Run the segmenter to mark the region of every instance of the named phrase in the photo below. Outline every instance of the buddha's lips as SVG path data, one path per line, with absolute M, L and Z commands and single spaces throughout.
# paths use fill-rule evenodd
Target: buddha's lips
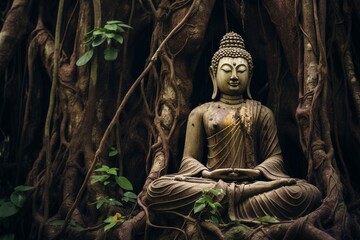
M 230 83 L 229 81 L 229 85 L 235 87 L 240 85 L 240 82 L 238 81 L 231 81 Z

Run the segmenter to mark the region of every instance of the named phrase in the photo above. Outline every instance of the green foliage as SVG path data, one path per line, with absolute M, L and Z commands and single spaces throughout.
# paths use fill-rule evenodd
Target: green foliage
M 119 213 L 117 213 L 113 216 L 111 216 L 105 219 L 104 222 L 105 223 L 107 224 L 104 227 L 104 231 L 107 231 L 112 228 L 118 223 L 122 223 L 127 219 Z
M 279 223 L 279 220 L 277 218 L 269 216 L 264 216 L 257 219 L 257 220 L 262 223 Z
M 106 165 L 102 165 L 102 166 L 94 170 L 95 174 L 92 177 L 90 182 L 91 184 L 100 183 L 104 185 L 112 188 L 119 187 L 123 190 L 127 190 L 123 195 L 120 201 L 116 199 L 109 196 L 105 196 L 99 197 L 95 203 L 96 205 L 96 209 L 100 209 L 103 205 L 118 206 L 123 206 L 123 203 L 136 203 L 137 195 L 131 191 L 133 191 L 133 187 L 130 181 L 126 177 L 118 175 L 118 168 L 112 168 Z M 104 227 L 104 231 L 107 231 L 112 228 L 119 223 L 123 223 L 127 218 L 119 213 L 116 214 L 105 219 L 104 222 L 106 224 Z M 110 157 L 117 156 L 118 152 L 115 147 L 110 147 L 108 155 Z
M 116 182 L 122 189 L 132 191 L 133 189 L 133 187 L 131 183 L 128 179 L 123 176 L 120 176 L 116 177 Z
M 92 57 L 94 52 L 94 49 L 92 48 L 86 52 L 77 60 L 76 65 L 78 66 L 82 66 L 86 64 Z
M 117 59 L 119 50 L 113 46 L 116 43 L 123 44 L 124 39 L 123 34 L 126 28 L 133 28 L 128 25 L 123 23 L 122 21 L 113 20 L 111 21 L 107 21 L 104 27 L 94 29 L 86 34 L 84 43 L 90 48 L 87 52 L 78 59 L 76 63 L 77 66 L 82 66 L 89 62 L 92 57 L 94 53 L 94 49 L 99 46 L 106 42 L 106 48 L 104 51 L 104 59 L 108 61 L 113 61 Z
M 112 147 L 110 147 L 110 150 L 108 155 L 109 157 L 113 157 L 119 154 L 118 153 L 118 152 L 116 148 Z
M 116 168 L 111 168 L 105 165 L 101 165 L 103 166 L 95 170 L 95 172 L 104 172 L 110 176 L 110 175 L 114 175 L 117 176 L 117 171 L 120 169 Z
M 14 188 L 16 189 L 13 189 L 17 192 L 25 192 L 33 189 L 33 188 L 32 186 L 20 185 Z
M 218 225 L 219 223 L 220 217 L 219 210 L 222 206 L 219 202 L 215 201 L 214 202 L 214 197 L 222 195 L 224 195 L 224 193 L 222 189 L 202 189 L 202 195 L 195 201 L 193 209 L 194 213 L 200 213 L 199 218 L 201 214 L 205 214 L 208 221 L 212 222 L 213 224 Z
M 10 202 L 4 202 L 0 207 L 0 218 L 5 218 L 16 214 L 19 210 L 19 209 L 14 203 Z
M 110 196 L 106 196 L 101 198 L 96 201 L 96 208 L 98 209 L 102 207 L 105 203 L 110 205 L 112 206 L 116 205 L 117 206 L 123 206 L 123 204 L 115 199 L 113 198 L 108 197 Z
M 29 186 L 20 185 L 20 186 L 15 187 L 14 192 L 10 195 L 10 199 L 1 199 L 0 204 L 0 219 L 3 218 L 9 217 L 15 215 L 22 207 L 26 199 L 26 192 L 33 189 L 33 187 Z
M 121 200 L 125 202 L 131 202 L 136 203 L 137 195 L 132 192 L 128 191 L 129 192 L 125 192 L 124 195 Z
M 34 188 L 31 186 L 20 185 L 20 186 L 15 187 L 9 198 L 4 199 L 0 199 L 0 224 L 2 225 L 3 229 L 8 229 L 7 231 L 10 231 L 9 227 L 14 226 L 10 223 L 9 225 L 9 222 L 10 218 L 19 212 L 23 206 L 25 202 L 26 198 L 26 192 L 31 190 Z M 9 233 L 0 236 L 0 240 L 13 240 L 15 239 L 15 235 L 11 233 Z
M 133 187 L 130 181 L 126 177 L 122 176 L 118 176 L 118 168 L 111 168 L 105 165 L 100 166 L 102 167 L 96 169 L 95 172 L 96 174 L 92 176 L 90 183 L 93 184 L 97 183 L 101 183 L 105 186 L 109 185 L 115 187 L 113 186 L 117 186 L 124 190 L 127 190 L 122 197 L 121 201 L 126 202 L 130 202 L 135 203 L 137 198 L 136 194 L 131 191 L 133 191 Z M 106 196 L 101 198 L 96 201 L 96 208 L 98 209 L 106 203 L 112 205 L 122 206 L 122 203 L 108 196 Z M 114 150 L 109 150 L 112 151 Z

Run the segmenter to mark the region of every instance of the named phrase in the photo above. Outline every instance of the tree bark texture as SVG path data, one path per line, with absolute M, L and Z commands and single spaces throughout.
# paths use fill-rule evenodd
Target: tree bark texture
M 253 97 L 272 109 L 276 118 L 280 141 L 288 171 L 292 176 L 306 178 L 323 192 L 322 206 L 300 219 L 274 224 L 260 224 L 256 221 L 241 223 L 250 226 L 243 234 L 251 239 L 356 239 L 360 238 L 359 217 L 360 148 L 360 131 L 359 38 L 360 4 L 353 0 L 303 0 L 299 1 L 281 0 L 135 0 L 113 1 L 108 0 L 46 1 L 12 0 L 0 4 L 2 16 L 0 38 L 0 171 L 1 199 L 11 194 L 12 188 L 25 182 L 35 188 L 28 194 L 22 213 L 14 216 L 11 221 L 22 223 L 22 231 L 17 232 L 18 239 L 76 239 L 136 239 L 151 238 L 151 233 L 160 233 L 161 239 L 184 238 L 185 234 L 190 239 L 226 239 L 231 235 L 228 226 L 217 226 L 185 216 L 186 223 L 180 230 L 156 228 L 148 223 L 151 216 L 144 204 L 147 186 L 160 176 L 177 171 L 181 159 L 187 115 L 194 106 L 210 100 L 211 88 L 208 66 L 222 35 L 229 30 L 238 32 L 244 37 L 247 49 L 252 55 L 255 67 L 251 88 Z M 76 61 L 89 49 L 84 43 L 86 33 L 110 20 L 120 20 L 132 27 L 123 34 L 124 43 L 114 45 L 119 51 L 116 61 L 105 61 L 103 57 L 106 43 L 96 48 L 92 59 L 85 66 L 76 66 Z M 106 204 L 100 208 L 95 207 L 98 200 L 108 197 L 120 200 L 124 195 L 124 190 L 91 183 L 91 178 L 97 174 L 94 170 L 103 165 L 119 168 L 119 174 L 129 179 L 138 195 L 137 205 L 126 203 L 121 206 Z M 104 231 L 104 219 L 117 214 L 126 217 L 126 221 L 118 223 L 108 231 Z M 112 147 L 119 153 L 114 157 L 108 154 Z M 81 231 L 73 229 L 74 223 L 82 227 Z M 52 224 L 54 220 L 63 220 L 61 225 Z

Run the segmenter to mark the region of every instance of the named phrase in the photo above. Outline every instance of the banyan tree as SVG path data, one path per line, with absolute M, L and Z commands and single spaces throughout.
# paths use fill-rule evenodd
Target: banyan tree
M 7 239 L 239 239 L 360 239 L 359 217 L 360 163 L 360 88 L 359 44 L 360 2 L 353 0 L 131 0 L 114 1 L 62 0 L 55 1 L 33 0 L 6 0 L 1 2 L 0 65 L 0 235 Z M 190 228 L 184 223 L 173 227 L 152 225 L 154 216 L 144 203 L 149 184 L 160 176 L 178 171 L 183 152 L 186 122 L 190 111 L 200 104 L 211 101 L 212 86 L 208 70 L 222 35 L 231 31 L 237 32 L 244 38 L 248 52 L 253 56 L 254 70 L 250 88 L 253 98 L 272 110 L 275 117 L 286 169 L 291 177 L 306 179 L 323 193 L 321 205 L 306 216 L 288 221 L 257 220 L 215 224 L 191 214 L 182 220 L 193 223 Z

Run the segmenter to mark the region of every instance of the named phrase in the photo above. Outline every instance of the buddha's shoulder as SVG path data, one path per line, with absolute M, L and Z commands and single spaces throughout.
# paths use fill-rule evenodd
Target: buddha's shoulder
M 253 107 L 260 108 L 258 109 L 266 112 L 270 111 L 271 112 L 270 108 L 269 108 L 266 106 L 262 104 L 261 103 L 261 102 L 255 100 L 249 99 L 248 98 L 245 102 L 245 104 L 249 106 L 250 107 L 251 107 L 255 108 Z
M 213 103 L 211 102 L 207 102 L 209 103 L 205 103 L 200 105 L 196 107 L 191 111 L 189 116 L 196 115 L 203 115 L 210 107 L 211 109 L 211 107 Z

